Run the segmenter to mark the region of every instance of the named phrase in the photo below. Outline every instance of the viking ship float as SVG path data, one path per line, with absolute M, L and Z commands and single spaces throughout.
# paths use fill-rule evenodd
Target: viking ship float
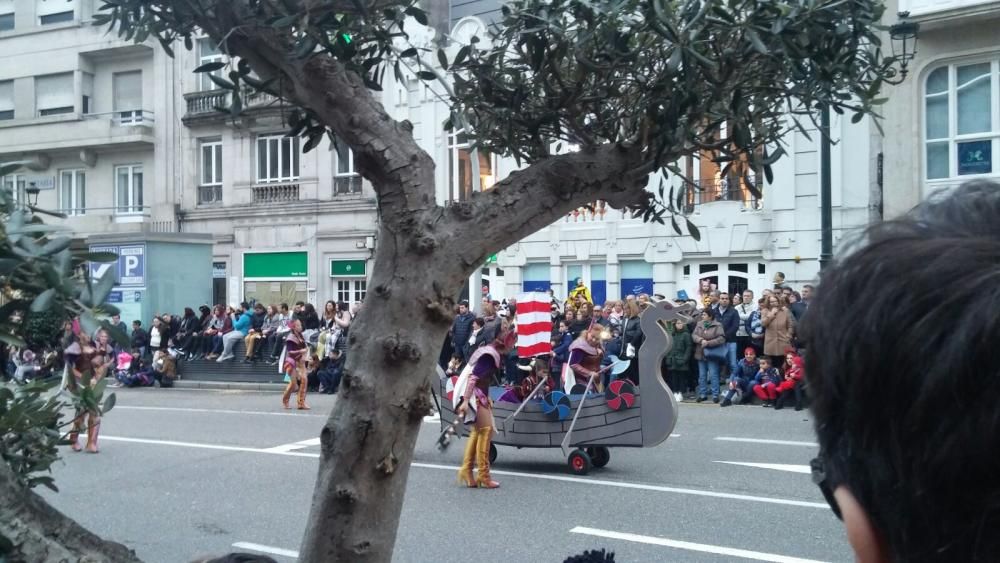
M 637 354 L 641 388 L 626 379 L 616 379 L 602 393 L 586 392 L 578 388 L 569 392 L 553 391 L 540 398 L 529 398 L 521 404 L 500 400 L 506 391 L 503 387 L 491 387 L 490 393 L 493 400 L 493 414 L 497 429 L 492 441 L 490 457 L 491 464 L 497 457 L 496 445 L 523 448 L 562 448 L 571 472 L 578 475 L 587 474 L 592 467 L 601 468 L 610 462 L 610 448 L 629 447 L 654 447 L 665 441 L 671 434 L 677 422 L 678 406 L 674 395 L 660 375 L 661 361 L 671 347 L 671 337 L 665 328 L 678 319 L 688 322 L 691 305 L 673 307 L 669 302 L 661 301 L 646 308 L 640 315 L 640 325 L 644 334 L 644 341 Z M 454 380 L 441 380 L 441 423 L 443 432 L 447 432 L 455 416 L 452 402 Z M 468 435 L 468 428 L 460 424 L 457 432 L 464 436 Z

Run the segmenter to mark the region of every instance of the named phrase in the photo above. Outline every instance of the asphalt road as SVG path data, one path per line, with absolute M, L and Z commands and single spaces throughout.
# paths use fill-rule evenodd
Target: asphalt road
M 439 424 L 426 423 L 416 446 L 394 558 L 398 562 L 557 562 L 582 550 L 602 547 L 614 551 L 618 562 L 673 561 L 850 561 L 850 552 L 841 527 L 810 480 L 806 465 L 817 450 L 807 413 L 760 408 L 684 404 L 674 436 L 656 449 L 612 449 L 610 465 L 580 478 L 570 475 L 559 449 L 500 449 L 493 473 L 503 486 L 497 490 L 470 490 L 456 485 L 454 473 L 463 449 L 459 443 L 441 455 L 434 447 Z M 104 419 L 100 455 L 66 452 L 55 470 L 59 494 L 45 494 L 56 506 L 102 535 L 127 544 L 148 562 L 186 562 L 200 556 L 237 551 L 266 551 L 281 561 L 293 561 L 308 512 L 317 463 L 319 429 L 335 397 L 311 396 L 312 412 L 282 411 L 275 393 L 228 391 L 138 389 L 119 391 L 117 408 Z M 458 549 L 450 542 L 457 532 L 469 545 Z M 481 550 L 482 556 L 471 557 L 469 549 Z

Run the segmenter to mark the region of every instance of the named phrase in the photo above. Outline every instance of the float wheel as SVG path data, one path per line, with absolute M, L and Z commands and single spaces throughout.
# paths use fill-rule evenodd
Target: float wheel
M 489 456 L 489 464 L 493 465 L 498 456 L 498 451 L 495 445 L 491 441 L 490 445 Z
M 592 447 L 587 449 L 587 453 L 591 458 L 593 466 L 597 468 L 603 468 L 610 462 L 610 450 L 606 447 L 599 446 L 597 447 Z
M 592 465 L 590 456 L 584 450 L 575 450 L 568 456 L 568 464 L 571 472 L 576 475 L 586 475 L 589 471 Z

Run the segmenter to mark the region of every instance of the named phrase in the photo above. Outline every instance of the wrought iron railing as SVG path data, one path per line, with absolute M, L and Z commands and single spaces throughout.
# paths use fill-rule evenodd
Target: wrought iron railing
M 762 208 L 761 201 L 755 197 L 740 181 L 723 178 L 721 179 L 697 180 L 684 184 L 684 188 L 687 190 L 683 210 L 685 214 L 693 213 L 700 205 L 722 201 L 741 202 L 745 209 L 757 210 Z
M 334 179 L 334 196 L 360 194 L 362 191 L 362 177 L 359 175 L 351 175 L 349 176 L 336 176 Z

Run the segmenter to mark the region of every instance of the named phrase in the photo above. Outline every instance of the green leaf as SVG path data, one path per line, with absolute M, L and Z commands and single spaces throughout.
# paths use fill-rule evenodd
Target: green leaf
M 276 29 L 290 26 L 296 23 L 299 18 L 299 14 L 291 14 L 278 19 L 271 23 L 271 27 Z
M 92 298 L 92 301 L 94 305 L 102 304 L 107 298 L 116 283 L 116 272 L 114 268 L 108 268 L 94 286 Z
M 103 406 L 101 410 L 102 414 L 106 414 L 111 411 L 114 407 L 116 403 L 116 393 L 111 393 L 105 398 Z
M 689 218 L 685 218 L 686 223 L 689 233 L 694 240 L 699 241 L 701 240 L 701 235 L 700 231 L 693 222 L 691 222 Z
M 446 70 L 448 69 L 448 63 L 446 54 L 443 49 L 438 49 L 437 54 L 438 61 L 443 69 Z
M 470 45 L 465 45 L 459 50 L 452 64 L 453 67 L 461 64 L 469 56 L 471 49 Z
M 37 296 L 33 301 L 31 305 L 31 312 L 43 312 L 49 310 L 57 293 L 56 288 L 49 288 Z
M 105 263 L 116 263 L 119 258 L 118 254 L 111 252 L 89 252 L 81 255 L 80 259 L 90 262 Z
M 418 56 L 418 51 L 416 47 L 411 47 L 402 51 L 399 55 L 402 58 L 410 58 Z
M 214 72 L 215 71 L 220 70 L 226 67 L 226 63 L 219 61 L 214 61 L 203 64 L 194 69 L 193 72 L 196 73 Z
M 417 72 L 417 77 L 423 80 L 437 80 L 437 75 L 430 71 L 423 70 Z
M 209 79 L 221 88 L 231 90 L 236 90 L 236 85 L 229 81 L 214 74 L 209 74 Z
M 403 12 L 406 14 L 411 16 L 419 23 L 424 26 L 428 25 L 429 21 L 427 15 L 424 11 L 419 8 L 415 6 L 410 6 Z

